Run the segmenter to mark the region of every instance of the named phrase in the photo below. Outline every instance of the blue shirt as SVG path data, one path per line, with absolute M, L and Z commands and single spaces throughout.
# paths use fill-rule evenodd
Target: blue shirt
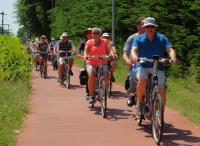
M 132 45 L 132 48 L 138 48 L 138 57 L 142 57 L 151 58 L 154 56 L 152 55 L 159 55 L 160 58 L 164 57 L 166 49 L 171 48 L 172 48 L 172 46 L 167 37 L 164 35 L 157 32 L 156 32 L 152 41 L 150 41 L 147 37 L 146 33 L 144 33 L 136 37 L 135 38 Z M 153 67 L 153 64 L 151 63 L 145 63 L 141 65 L 146 68 L 151 67 Z

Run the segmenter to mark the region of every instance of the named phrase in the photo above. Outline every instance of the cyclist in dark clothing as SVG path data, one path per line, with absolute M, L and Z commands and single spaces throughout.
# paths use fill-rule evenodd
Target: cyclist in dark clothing
M 80 56 L 81 52 L 84 52 L 85 44 L 87 41 L 88 40 L 92 38 L 92 30 L 93 29 L 89 28 L 85 30 L 84 29 L 83 33 L 85 40 L 82 42 L 81 43 L 78 49 L 77 48 L 77 52 Z
M 47 71 L 47 65 L 48 53 L 49 45 L 46 40 L 46 36 L 44 35 L 43 34 L 40 38 L 40 41 L 38 45 L 38 50 L 40 53 L 39 57 L 40 55 L 40 62 L 39 60 L 40 64 L 44 62 L 44 66 L 46 71 Z
M 75 47 L 73 45 L 71 40 L 69 40 L 69 38 L 67 34 L 67 33 L 64 32 L 62 35 L 62 39 L 63 40 L 59 41 L 57 48 L 59 54 L 58 65 L 59 63 L 58 70 L 58 71 L 60 82 L 63 82 L 64 74 L 64 59 L 66 58 L 62 58 L 66 56 L 66 52 L 61 52 L 64 51 L 72 51 L 70 52 L 75 53 Z M 73 65 L 73 59 L 71 56 L 69 60 L 70 71 L 70 75 L 73 75 L 73 71 L 72 73 L 71 69 Z
M 77 50 L 78 56 L 79 58 L 83 58 L 83 55 L 81 55 L 81 52 L 84 52 L 85 44 L 88 40 L 92 38 L 92 30 L 93 29 L 89 28 L 85 30 L 84 29 L 83 33 L 85 40 L 82 42 L 81 43 L 78 49 Z M 87 82 L 86 83 L 86 99 L 89 99 L 89 92 Z M 84 67 L 85 69 L 85 65 L 84 63 Z

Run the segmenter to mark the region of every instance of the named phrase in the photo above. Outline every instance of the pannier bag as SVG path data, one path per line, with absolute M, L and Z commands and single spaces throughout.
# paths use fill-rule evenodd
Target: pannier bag
M 81 70 L 80 68 L 80 73 L 79 77 L 80 81 L 80 85 L 86 85 L 88 80 L 88 76 L 87 72 L 83 67 Z
M 125 86 L 124 84 L 125 90 L 128 90 L 130 88 L 129 79 L 130 75 L 128 75 L 125 81 Z

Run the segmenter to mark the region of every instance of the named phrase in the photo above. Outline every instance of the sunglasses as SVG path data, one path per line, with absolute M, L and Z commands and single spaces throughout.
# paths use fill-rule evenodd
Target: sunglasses
M 97 32 L 95 32 L 91 34 L 98 35 L 101 33 Z
M 155 28 L 155 26 L 151 25 L 149 25 L 144 28 Z

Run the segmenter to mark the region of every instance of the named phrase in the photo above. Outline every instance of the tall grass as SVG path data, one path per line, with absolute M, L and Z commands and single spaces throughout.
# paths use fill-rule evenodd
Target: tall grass
M 200 91 L 200 84 L 196 83 L 197 82 L 193 79 L 168 79 L 168 92 L 167 105 L 173 108 L 178 111 L 187 118 L 200 126 Z
M 27 80 L 23 80 L 25 81 L 19 81 L 12 83 L 8 83 L 0 82 L 1 83 L 0 90 L 0 146 L 7 146 L 14 145 L 15 141 L 16 141 L 15 137 L 16 135 L 20 130 L 21 125 L 23 121 L 23 118 L 28 111 L 28 106 L 27 106 L 29 90 L 30 90 L 30 82 Z
M 31 84 L 30 85 L 31 73 L 30 56 L 26 52 L 25 47 L 21 43 L 19 39 L 11 35 L 0 35 L 0 91 L 0 146 L 10 146 L 15 144 L 16 138 L 15 140 L 16 135 L 19 131 L 21 125 L 23 121 L 23 118 L 28 111 L 27 100 L 28 102 L 28 96 Z

